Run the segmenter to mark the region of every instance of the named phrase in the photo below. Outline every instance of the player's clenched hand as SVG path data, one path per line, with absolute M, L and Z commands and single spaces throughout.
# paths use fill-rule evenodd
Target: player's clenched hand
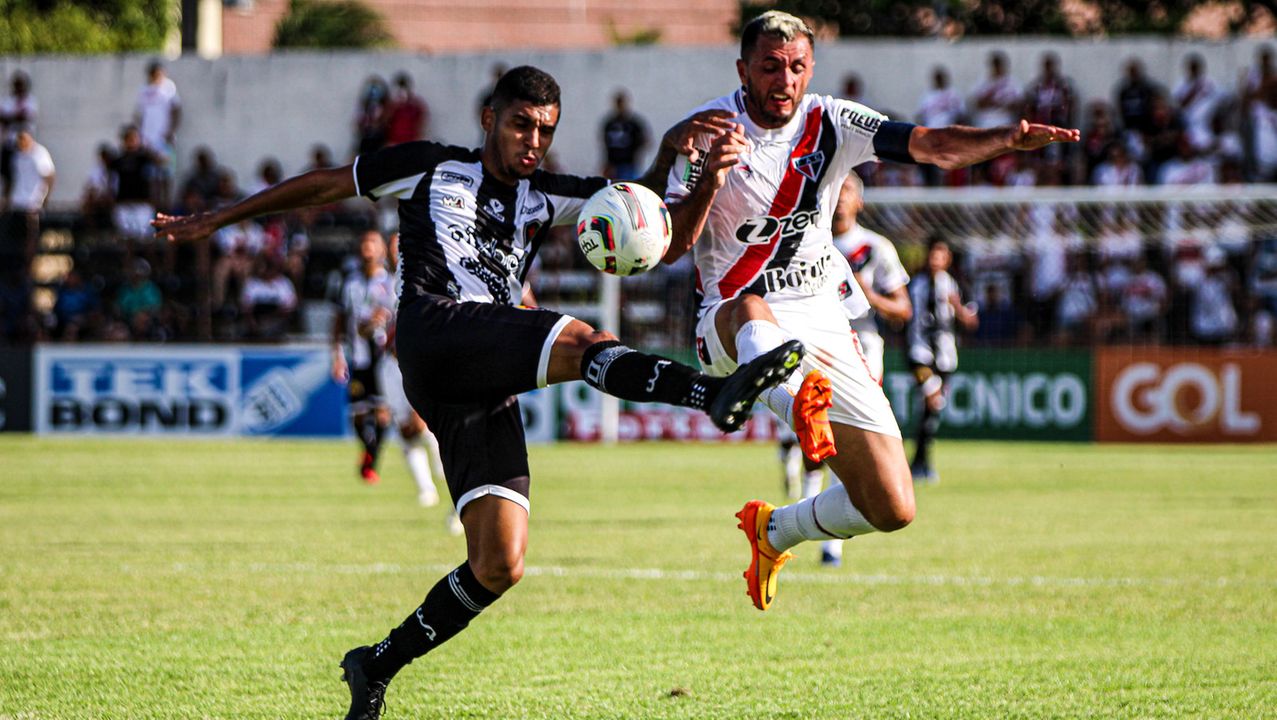
M 1019 124 L 1013 131 L 1011 142 L 1012 149 L 1026 151 L 1035 150 L 1055 142 L 1078 142 L 1080 138 L 1080 131 L 1076 129 L 1069 129 L 1048 125 L 1032 123 L 1022 119 Z
M 705 167 L 706 176 L 713 179 L 716 187 L 722 187 L 726 181 L 727 174 L 732 168 L 740 163 L 740 156 L 749 150 L 749 145 L 742 126 L 736 124 L 731 131 L 716 138 L 711 146 Z
M 173 242 L 184 242 L 201 239 L 207 237 L 217 230 L 220 226 L 213 218 L 213 213 L 203 213 L 187 216 L 173 216 L 159 213 L 151 223 L 155 230 L 156 237 Z
M 687 156 L 692 163 L 697 160 L 699 154 L 698 143 L 703 147 L 722 135 L 731 131 L 735 126 L 733 120 L 736 116 L 736 112 L 720 109 L 708 109 L 696 113 L 670 128 L 663 137 L 662 142 L 677 154 Z

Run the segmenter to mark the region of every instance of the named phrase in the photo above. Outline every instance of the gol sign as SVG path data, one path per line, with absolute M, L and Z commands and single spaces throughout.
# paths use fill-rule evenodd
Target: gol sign
M 1277 366 L 1277 353 L 1256 351 L 1182 350 L 1127 348 L 1105 348 L 1098 352 L 1097 375 L 1098 383 L 1096 440 L 1105 441 L 1205 442 L 1249 442 L 1277 440 L 1277 387 L 1270 381 Z

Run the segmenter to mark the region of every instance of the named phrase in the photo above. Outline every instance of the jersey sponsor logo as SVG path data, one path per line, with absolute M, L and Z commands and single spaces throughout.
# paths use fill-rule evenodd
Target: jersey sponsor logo
M 527 215 L 535 214 L 543 209 L 545 205 L 544 201 L 541 201 L 534 204 L 525 206 L 520 209 L 520 214 Z
M 474 179 L 466 175 L 448 171 L 443 171 L 440 175 L 440 179 L 445 182 L 459 183 L 467 187 L 474 185 Z
M 703 174 L 708 157 L 708 152 L 702 150 L 698 152 L 698 158 L 694 161 L 689 161 L 684 171 L 682 180 L 684 185 L 691 188 L 697 185 Z
M 848 108 L 844 108 L 839 112 L 838 119 L 840 125 L 846 129 L 858 128 L 871 133 L 876 133 L 881 126 L 883 118 L 877 115 Z
M 779 232 L 783 239 L 804 231 L 816 222 L 819 216 L 819 210 L 810 210 L 790 214 L 779 218 L 768 215 L 748 218 L 738 227 L 735 234 L 738 241 L 748 245 L 767 244 Z
M 442 205 L 445 207 L 457 209 L 464 209 L 465 205 L 463 198 L 454 195 L 444 194 L 442 197 Z
M 823 151 L 817 151 L 815 152 L 792 160 L 794 169 L 813 182 L 817 180 L 823 167 L 825 159 Z
M 826 254 L 814 263 L 798 262 L 795 266 L 771 268 L 764 271 L 762 279 L 767 292 L 779 292 L 785 290 L 791 290 L 813 294 L 821 289 L 825 285 L 832 258 Z
M 478 259 L 470 257 L 461 258 L 460 267 L 485 284 L 495 302 L 510 304 L 511 298 L 509 288 L 506 282 L 506 277 L 490 269 Z
M 499 220 L 503 219 L 505 208 L 504 204 L 496 198 L 490 198 L 484 209 L 486 213 L 495 219 Z

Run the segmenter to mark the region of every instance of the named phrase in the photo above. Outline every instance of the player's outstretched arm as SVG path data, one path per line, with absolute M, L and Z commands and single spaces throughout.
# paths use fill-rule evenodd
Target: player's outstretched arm
M 355 195 L 356 189 L 352 165 L 338 168 L 315 170 L 293 177 L 224 208 L 214 211 L 187 216 L 174 216 L 158 214 L 152 224 L 158 237 L 174 242 L 190 241 L 209 236 L 219 228 L 253 217 L 309 206 L 332 203 Z
M 917 162 L 933 164 L 947 170 L 964 167 L 988 160 L 1012 151 L 1032 151 L 1056 142 L 1078 142 L 1081 131 L 1022 121 L 1017 125 L 983 129 L 961 126 L 950 126 L 939 128 L 915 127 L 910 135 L 908 147 L 910 156 Z
M 696 113 L 668 129 L 663 137 L 652 165 L 636 182 L 649 188 L 662 197 L 665 195 L 670 173 L 675 161 L 679 155 L 686 155 L 694 161 L 697 154 L 696 142 L 699 137 L 715 138 L 733 130 L 735 113 L 727 110 L 711 109 Z

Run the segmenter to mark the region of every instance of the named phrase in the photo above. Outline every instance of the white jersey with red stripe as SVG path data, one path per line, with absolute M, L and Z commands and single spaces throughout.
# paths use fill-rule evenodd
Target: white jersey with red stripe
M 814 94 L 804 95 L 791 122 L 778 129 L 759 128 L 745 112 L 743 91 L 739 90 L 696 109 L 726 109 L 736 113 L 750 147 L 730 173 L 711 206 L 703 232 L 693 248 L 704 308 L 747 291 L 772 301 L 836 292 L 847 272 L 846 260 L 834 248 L 831 235 L 832 214 L 843 182 L 854 166 L 876 159 L 872 138 L 887 117 L 855 102 Z M 674 205 L 685 198 L 699 180 L 707 154 L 703 151 L 695 164 L 681 156 L 672 169 L 666 201 Z

